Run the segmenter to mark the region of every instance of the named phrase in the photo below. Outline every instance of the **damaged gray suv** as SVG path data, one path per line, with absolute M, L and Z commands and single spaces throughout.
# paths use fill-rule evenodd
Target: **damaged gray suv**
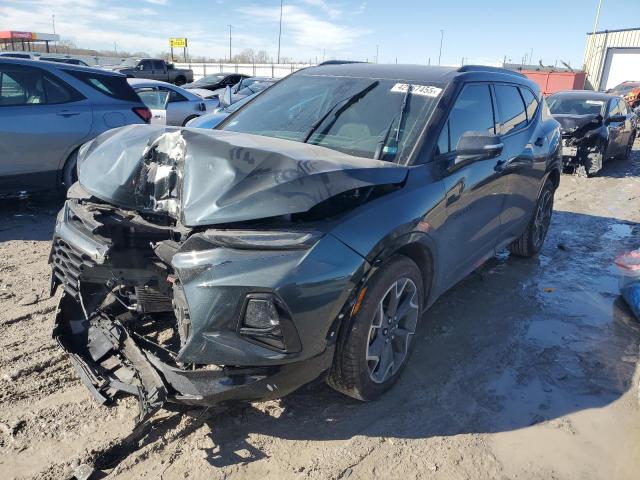
M 541 249 L 551 218 L 554 192 L 560 179 L 560 133 L 536 85 L 517 73 L 486 67 L 449 68 L 345 63 L 305 69 L 283 79 L 227 118 L 216 130 L 145 126 L 131 126 L 109 131 L 83 146 L 78 156 L 79 182 L 73 185 L 57 221 L 51 254 L 52 290 L 63 288 L 53 335 L 68 354 L 82 380 L 100 402 L 108 402 L 120 391 L 139 397 L 141 422 L 165 402 L 206 406 L 228 400 L 258 400 L 280 397 L 324 374 L 332 387 L 360 400 L 374 399 L 393 385 L 407 363 L 413 336 L 425 310 L 442 294 L 502 247 L 519 256 L 533 256 Z

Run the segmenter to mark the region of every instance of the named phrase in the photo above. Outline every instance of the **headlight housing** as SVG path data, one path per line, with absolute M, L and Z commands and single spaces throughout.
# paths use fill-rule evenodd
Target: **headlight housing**
M 221 246 L 238 249 L 278 250 L 307 249 L 313 245 L 321 238 L 323 234 L 317 231 L 303 230 L 292 230 L 288 231 L 276 230 L 209 230 L 203 233 L 204 238 L 214 244 Z

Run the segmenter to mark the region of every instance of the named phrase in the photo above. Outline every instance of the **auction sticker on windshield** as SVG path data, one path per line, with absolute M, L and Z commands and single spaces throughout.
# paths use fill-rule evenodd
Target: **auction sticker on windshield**
M 411 93 L 412 94 L 425 96 L 432 97 L 437 97 L 441 93 L 442 89 L 437 87 L 432 86 L 420 85 L 412 84 L 397 83 L 391 88 L 391 92 L 401 93 L 405 93 L 411 84 Z

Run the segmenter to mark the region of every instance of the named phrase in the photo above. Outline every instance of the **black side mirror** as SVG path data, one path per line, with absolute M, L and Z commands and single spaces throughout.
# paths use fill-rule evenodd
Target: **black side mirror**
M 626 121 L 626 116 L 624 115 L 614 115 L 607 118 L 607 123 L 617 123 Z
M 460 138 L 456 147 L 456 156 L 453 162 L 452 169 L 456 169 L 475 161 L 490 159 L 499 156 L 502 152 L 504 145 L 501 141 L 498 135 L 481 132 L 467 131 Z

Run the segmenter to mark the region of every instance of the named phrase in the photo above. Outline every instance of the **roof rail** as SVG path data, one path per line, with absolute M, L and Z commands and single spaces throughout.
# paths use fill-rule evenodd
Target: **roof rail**
M 461 73 L 468 72 L 490 72 L 497 73 L 510 74 L 525 78 L 527 77 L 522 73 L 507 69 L 499 67 L 486 66 L 480 65 L 465 65 L 458 68 L 457 71 Z
M 362 63 L 366 63 L 366 62 L 351 60 L 328 60 L 318 64 L 317 66 L 334 65 L 351 64 Z

